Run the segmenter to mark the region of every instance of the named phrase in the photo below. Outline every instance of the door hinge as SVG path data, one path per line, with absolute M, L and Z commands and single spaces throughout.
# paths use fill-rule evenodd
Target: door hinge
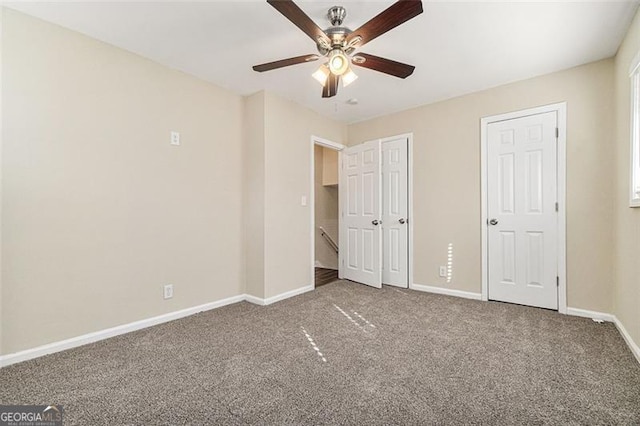
M 558 212 L 559 212 L 559 204 L 557 201 L 555 204 L 555 211 Z
M 557 287 L 559 287 L 559 277 L 557 277 Z
M 555 130 L 556 139 L 560 138 L 559 137 L 559 129 L 557 126 Z

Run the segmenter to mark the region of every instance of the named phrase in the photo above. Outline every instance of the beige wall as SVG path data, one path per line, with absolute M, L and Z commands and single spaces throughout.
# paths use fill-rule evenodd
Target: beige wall
M 613 156 L 611 149 L 613 113 L 613 60 L 609 59 L 541 77 L 515 83 L 348 126 L 348 141 L 352 144 L 378 138 L 414 132 L 414 217 L 415 283 L 481 293 L 480 162 L 480 118 L 493 115 L 564 101 L 568 103 L 567 217 L 568 271 L 568 306 L 605 312 L 611 312 L 612 264 L 613 243 L 611 225 L 613 218 L 612 174 Z M 448 243 L 453 243 L 453 278 L 450 284 L 438 276 L 438 265 L 446 265 Z
M 311 238 L 311 186 L 312 182 L 311 135 L 341 143 L 346 137 L 346 126 L 309 110 L 269 92 L 260 92 L 245 99 L 244 105 L 245 185 L 245 250 L 247 294 L 261 298 L 269 298 L 313 284 L 313 268 Z M 300 205 L 302 196 L 307 197 L 307 206 Z
M 265 297 L 270 297 L 305 286 L 313 285 L 312 272 L 313 267 L 311 249 L 311 202 L 306 206 L 301 206 L 301 197 L 306 196 L 309 200 L 312 176 L 311 153 L 311 135 L 341 143 L 346 140 L 346 126 L 316 113 L 290 101 L 267 92 L 265 96 L 265 225 Z
M 10 10 L 4 10 L 2 31 L 3 53 L 2 86 L 3 119 L 2 198 L 2 307 L 3 353 L 9 353 L 243 293 L 242 250 L 242 99 L 220 88 L 87 37 Z M 175 298 L 165 301 L 162 297 L 162 285 L 174 283 Z M 181 131 L 182 147 L 169 146 L 170 130 Z
M 323 154 L 322 171 L 322 185 L 338 185 L 339 174 L 338 171 L 338 160 L 339 158 L 338 151 L 331 149 L 323 147 L 322 150 Z
M 319 227 L 323 227 L 329 236 L 338 244 L 338 188 L 336 185 L 330 186 L 324 186 L 325 176 L 329 172 L 330 181 L 337 180 L 337 151 L 315 145 L 314 150 L 314 183 L 314 200 L 315 222 L 315 261 L 325 268 L 338 269 L 338 256 L 335 251 L 322 235 Z
M 638 12 L 618 52 L 615 63 L 615 90 L 616 104 L 615 141 L 613 147 L 615 154 L 616 165 L 615 206 L 615 238 L 616 242 L 614 266 L 616 282 L 614 294 L 614 313 L 627 330 L 636 344 L 640 346 L 640 208 L 629 208 L 630 160 L 630 89 L 629 68 L 632 60 L 640 49 L 640 12 Z
M 2 8 L 2 150 L 0 248 L 0 355 L 248 292 L 263 299 L 312 284 L 310 206 L 301 206 L 301 196 L 311 197 L 311 135 L 350 144 L 410 132 L 414 132 L 415 283 L 480 292 L 480 189 L 479 121 L 481 117 L 562 101 L 568 101 L 568 302 L 571 307 L 616 313 L 637 343 L 640 339 L 640 285 L 637 255 L 640 251 L 640 209 L 627 208 L 629 145 L 628 63 L 640 46 L 640 25 L 637 17 L 615 61 L 607 60 L 347 126 L 265 91 L 243 99 L 215 86 L 92 39 Z M 454 280 L 448 285 L 438 275 L 438 266 L 446 264 L 448 243 L 454 245 Z M 169 146 L 169 131 L 181 131 L 182 147 Z M 174 299 L 162 300 L 162 284 L 175 284 Z
M 0 355 L 4 354 L 3 347 L 3 341 L 4 343 L 2 322 L 3 314 L 3 308 L 2 310 L 3 303 L 2 270 L 2 173 L 0 168 Z M 4 34 L 3 29 L 3 22 L 4 8 L 0 6 L 0 92 L 1 89 L 3 62 L 2 38 Z M 2 97 L 0 94 L 0 167 L 2 162 L 3 122 Z
M 265 166 L 264 162 L 265 154 L 264 136 L 265 132 L 265 99 L 264 92 L 259 92 L 244 99 L 244 120 L 243 124 L 244 134 L 243 163 L 244 175 L 244 234 L 245 254 L 244 258 L 246 293 L 259 298 L 264 298 L 264 236 Z

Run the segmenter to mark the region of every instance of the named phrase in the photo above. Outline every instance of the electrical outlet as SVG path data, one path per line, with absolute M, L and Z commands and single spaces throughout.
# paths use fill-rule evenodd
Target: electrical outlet
M 447 270 L 446 266 L 440 266 L 439 269 L 439 276 L 444 278 L 445 277 L 447 276 Z
M 171 137 L 170 141 L 171 145 L 174 145 L 179 146 L 180 144 L 180 133 L 175 131 L 172 131 L 171 133 Z
M 164 286 L 164 299 L 171 299 L 173 296 L 173 285 L 171 284 L 169 284 Z

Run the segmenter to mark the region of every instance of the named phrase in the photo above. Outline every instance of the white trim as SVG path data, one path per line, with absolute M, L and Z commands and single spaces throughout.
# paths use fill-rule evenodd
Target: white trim
M 341 165 L 341 151 L 347 147 L 345 145 L 312 135 L 310 138 L 310 188 L 308 205 L 310 206 L 310 234 L 311 238 L 310 249 L 311 268 L 310 272 L 309 285 L 315 288 L 315 153 L 314 147 L 317 145 L 338 151 L 338 182 L 340 181 Z M 339 252 L 338 264 L 341 265 L 341 256 Z
M 414 225 L 416 217 L 414 214 L 414 167 L 413 144 L 413 132 L 408 135 L 408 180 L 408 217 L 407 219 L 409 235 L 408 261 L 409 259 L 408 272 L 408 282 L 409 284 L 414 282 Z
M 153 317 L 106 329 L 51 343 L 25 350 L 5 355 L 0 356 L 0 368 L 13 364 L 88 344 L 120 335 L 157 325 L 196 314 L 197 313 L 207 311 L 246 300 L 245 295 L 242 294 L 217 301 Z
M 250 303 L 262 306 L 266 306 L 265 299 L 254 296 L 253 295 L 245 294 L 244 300 Z
M 343 259 L 344 251 L 340 249 L 340 225 L 342 206 L 342 202 L 339 190 L 338 191 L 338 279 L 344 279 L 343 266 Z M 343 168 L 342 169 L 343 155 L 342 150 L 338 152 L 338 182 L 341 182 L 342 178 Z
M 632 60 L 630 64 L 629 73 L 629 77 L 630 77 L 637 71 L 640 66 L 640 51 L 638 51 Z
M 631 82 L 630 83 L 631 88 L 630 105 L 630 147 L 629 200 L 629 207 L 640 207 L 640 113 L 640 69 L 637 68 L 640 66 L 640 50 L 632 63 L 630 75 Z
M 410 285 L 410 289 L 418 291 L 450 296 L 463 298 L 468 299 L 477 300 L 481 300 L 481 293 L 470 292 L 452 289 L 440 287 L 422 285 L 414 283 Z
M 201 312 L 244 301 L 264 306 L 310 291 L 314 290 L 314 286 L 306 286 L 265 299 L 246 294 L 231 297 L 217 301 L 193 307 L 130 323 L 52 343 L 10 354 L 0 356 L 0 368 L 21 362 L 99 341 L 182 318 Z M 614 322 L 626 343 L 640 364 L 640 348 L 633 340 L 621 322 L 614 315 L 575 308 L 567 308 L 568 315 L 600 319 L 605 321 Z M 410 289 L 420 291 L 475 300 L 481 300 L 481 294 L 439 287 L 411 284 Z
M 614 322 L 619 331 L 626 343 L 638 362 L 640 363 L 640 347 L 633 340 L 623 325 L 615 315 L 614 317 Z
M 263 299 L 247 294 L 243 294 L 197 306 L 137 321 L 55 342 L 13 353 L 0 356 L 0 368 L 46 355 L 74 348 L 124 334 L 175 320 L 235 303 L 244 301 L 263 306 L 269 305 L 288 298 L 314 290 L 315 286 L 311 285 L 292 290 L 269 298 Z
M 559 205 L 558 218 L 558 275 L 559 279 L 558 296 L 558 312 L 565 315 L 567 311 L 567 244 L 566 215 L 567 200 L 566 196 L 567 180 L 566 176 L 567 170 L 567 104 L 565 102 L 549 106 L 550 107 L 556 107 L 557 115 L 558 134 L 557 157 L 557 197 Z
M 254 296 L 246 294 L 244 300 L 249 302 L 255 304 L 262 306 L 266 306 L 283 300 L 289 298 L 314 290 L 315 287 L 314 284 L 302 287 L 273 296 L 269 298 L 264 299 Z
M 480 178 L 481 184 L 481 265 L 481 301 L 488 301 L 488 262 L 487 243 L 488 239 L 487 232 L 487 222 L 488 218 L 487 207 L 487 199 L 488 193 L 487 174 L 488 170 L 486 153 L 487 147 L 487 128 L 488 122 L 486 118 L 482 118 L 480 127 L 481 151 L 481 174 Z
M 610 322 L 615 322 L 615 316 L 611 314 L 594 311 L 586 310 L 577 308 L 567 307 L 567 315 L 596 319 L 605 321 Z
M 615 315 L 606 313 L 575 308 L 568 307 L 566 313 L 569 315 L 597 319 L 614 323 L 619 332 L 632 353 L 640 364 L 640 347 L 634 341 L 620 320 Z
M 315 136 L 311 135 L 312 145 L 316 144 L 324 147 L 338 151 L 340 151 L 346 148 L 346 146 L 340 143 L 335 142 L 322 138 Z
M 483 301 L 488 301 L 488 267 L 487 246 L 488 242 L 487 231 L 487 198 L 488 194 L 487 171 L 487 126 L 491 123 L 549 112 L 556 112 L 559 131 L 557 150 L 557 161 L 558 165 L 557 174 L 557 196 L 559 205 L 558 220 L 558 274 L 559 278 L 558 299 L 558 311 L 563 314 L 567 313 L 566 235 L 566 168 L 567 106 L 566 102 L 562 102 L 483 118 L 481 120 L 481 224 L 482 276 L 482 288 L 481 297 Z

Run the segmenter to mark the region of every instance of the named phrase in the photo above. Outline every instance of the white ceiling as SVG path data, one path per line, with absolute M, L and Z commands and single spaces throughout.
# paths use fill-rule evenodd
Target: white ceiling
M 266 89 L 306 106 L 322 114 L 349 123 L 468 93 L 610 57 L 615 54 L 640 0 L 506 2 L 484 1 L 423 1 L 424 13 L 366 45 L 361 51 L 415 65 L 417 70 L 406 81 L 362 68 L 354 68 L 360 78 L 348 88 L 340 87 L 337 98 L 321 99 L 321 86 L 310 76 L 320 63 L 308 63 L 263 73 L 255 73 L 251 65 L 316 52 L 313 41 L 263 0 L 234 1 L 167 2 L 34 2 L 4 3 L 10 7 L 69 28 L 209 81 L 243 95 Z M 393 1 L 299 1 L 299 5 L 322 29 L 328 26 L 325 16 L 330 5 L 341 4 L 348 9 L 344 25 L 354 29 L 388 7 Z M 345 104 L 349 98 L 358 98 L 358 106 Z

